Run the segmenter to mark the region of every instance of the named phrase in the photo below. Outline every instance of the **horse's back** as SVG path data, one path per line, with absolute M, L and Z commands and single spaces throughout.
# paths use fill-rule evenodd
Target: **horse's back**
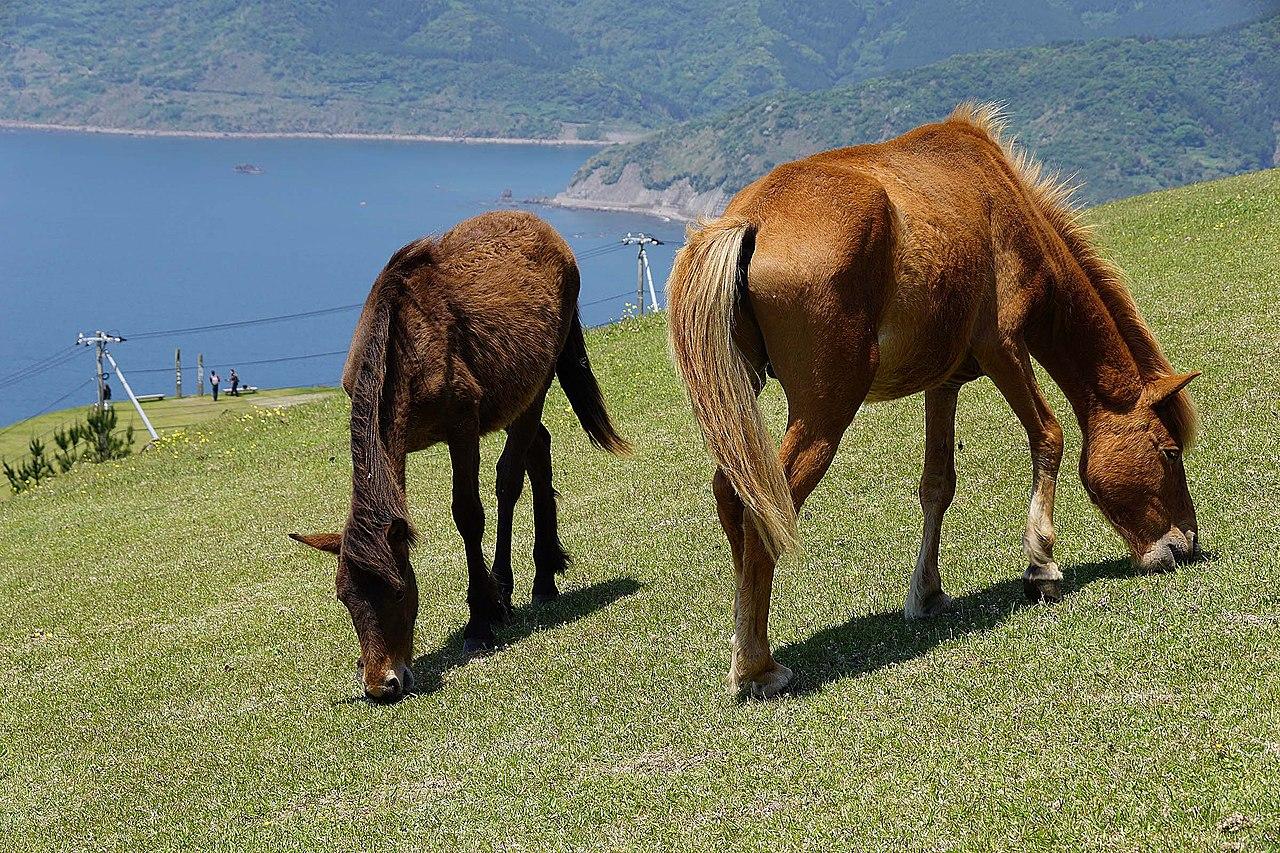
M 757 238 L 747 281 L 754 306 L 778 306 L 793 317 L 775 319 L 776 326 L 795 321 L 797 313 L 828 315 L 836 309 L 877 336 L 878 367 L 868 400 L 892 399 L 920 391 L 945 379 L 965 358 L 984 307 L 992 303 L 996 254 L 993 211 L 1003 205 L 1018 204 L 1018 189 L 999 146 L 980 129 L 964 122 L 949 121 L 925 126 L 886 142 L 833 150 L 780 166 L 736 195 L 727 212 L 757 223 Z M 893 258 L 888 268 L 880 262 L 886 250 Z
M 401 343 L 395 348 L 413 409 L 410 445 L 415 449 L 446 439 L 450 420 L 474 414 L 482 433 L 504 428 L 533 402 L 549 382 L 568 333 L 579 290 L 578 270 L 570 248 L 551 226 L 532 214 L 519 211 L 494 211 L 464 221 L 430 243 L 424 262 L 407 272 L 395 315 Z

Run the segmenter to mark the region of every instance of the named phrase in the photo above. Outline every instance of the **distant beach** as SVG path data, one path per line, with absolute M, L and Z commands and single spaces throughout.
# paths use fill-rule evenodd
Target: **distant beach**
M 94 125 L 70 125 L 21 121 L 0 119 L 0 129 L 97 134 L 142 137 L 167 137 L 217 139 L 303 139 L 451 143 L 601 147 L 624 139 L 610 140 L 597 140 L 459 136 L 412 134 L 286 131 L 272 132 L 118 128 Z

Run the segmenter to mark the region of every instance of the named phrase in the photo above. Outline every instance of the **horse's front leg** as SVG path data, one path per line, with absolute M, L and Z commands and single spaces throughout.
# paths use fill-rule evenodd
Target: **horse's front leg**
M 1012 351 L 1002 349 L 996 357 L 985 359 L 981 365 L 1005 398 L 1027 432 L 1032 464 L 1032 486 L 1027 526 L 1024 535 L 1024 550 L 1029 563 L 1024 575 L 1024 593 L 1030 601 L 1057 601 L 1061 599 L 1063 574 L 1052 556 L 1056 537 L 1053 522 L 1056 481 L 1063 451 L 1063 435 L 1061 427 L 1040 390 L 1026 348 L 1020 347 Z
M 956 611 L 956 604 L 942 589 L 939 565 L 940 536 L 943 518 L 954 497 L 956 486 L 955 457 L 955 421 L 958 386 L 950 385 L 927 391 L 925 397 L 925 455 L 919 493 L 924 520 L 922 538 L 916 566 L 911 578 L 904 609 L 906 619 L 919 619 Z

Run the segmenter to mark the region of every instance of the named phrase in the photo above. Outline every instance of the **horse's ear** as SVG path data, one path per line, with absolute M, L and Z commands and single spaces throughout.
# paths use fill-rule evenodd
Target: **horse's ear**
M 1201 375 L 1198 370 L 1189 373 L 1172 375 L 1159 378 L 1149 383 L 1145 392 L 1146 399 L 1152 407 L 1158 406 L 1171 398 L 1192 381 Z
M 416 544 L 417 532 L 413 525 L 406 519 L 397 517 L 388 522 L 384 528 L 388 543 L 403 543 L 412 549 Z
M 340 553 L 342 537 L 341 533 L 322 533 L 306 535 L 295 533 L 289 533 L 290 538 L 319 550 L 328 552 L 336 555 Z

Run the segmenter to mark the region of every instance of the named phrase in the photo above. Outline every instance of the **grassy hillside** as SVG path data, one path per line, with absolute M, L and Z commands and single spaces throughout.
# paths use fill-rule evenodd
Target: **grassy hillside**
M 1006 101 L 1015 132 L 1048 163 L 1086 181 L 1085 197 L 1098 201 L 1276 165 L 1280 160 L 1276 129 L 1280 122 L 1280 16 L 1242 28 L 1199 38 L 1107 40 L 961 56 L 902 74 L 815 93 L 761 99 L 725 113 L 674 127 L 639 142 L 606 148 L 586 163 L 573 181 L 582 195 L 601 194 L 597 184 L 617 182 L 629 163 L 638 168 L 632 179 L 651 189 L 685 185 L 688 197 L 720 188 L 730 195 L 775 165 L 824 149 L 889 138 L 920 124 L 944 118 L 963 99 Z
M 371 131 L 555 137 L 565 133 L 597 134 L 607 129 L 652 127 L 730 107 L 770 91 L 813 90 L 974 50 L 1111 36 L 1205 32 L 1258 17 L 1272 7 L 1270 0 L 1229 0 L 1212 4 L 1183 0 L 1155 4 L 1130 0 L 970 0 L 964 4 L 870 0 L 751 0 L 733 5 L 697 0 L 660 4 L 610 0 L 476 0 L 305 0 L 195 0 L 179 4 L 140 0 L 31 0 L 0 7 L 0 118 L 59 123 L 207 130 Z
M 780 572 L 772 634 L 780 660 L 798 671 L 797 692 L 776 702 L 737 704 L 725 695 L 731 568 L 710 497 L 708 464 L 665 352 L 660 316 L 594 331 L 588 344 L 617 419 L 638 447 L 631 461 L 591 452 L 558 390 L 549 404 L 566 541 L 578 557 L 559 603 L 519 609 L 498 653 L 466 664 L 460 657 L 465 565 L 448 512 L 447 454 L 437 447 L 410 461 L 411 504 L 422 534 L 415 560 L 424 592 L 416 642 L 419 694 L 389 708 L 353 701 L 354 634 L 333 594 L 333 564 L 285 539 L 286 531 L 334 528 L 344 514 L 350 471 L 341 397 L 256 420 L 224 420 L 123 463 L 89 469 L 0 506 L 0 669 L 9 685 L 0 715 L 0 835 L 9 849 L 260 847 L 521 849 L 694 847 L 868 849 L 1266 849 L 1280 844 L 1275 792 L 1280 779 L 1280 570 L 1273 538 L 1280 521 L 1280 433 L 1272 374 L 1279 358 L 1280 170 L 1125 201 L 1093 212 L 1105 245 L 1132 274 L 1136 297 L 1178 368 L 1204 370 L 1194 389 L 1204 417 L 1202 442 L 1186 463 L 1211 561 L 1158 577 L 1138 577 L 1070 474 L 1059 491 L 1057 552 L 1070 592 L 1059 606 L 1024 606 L 1020 578 L 1029 466 L 1023 433 L 988 382 L 975 383 L 960 396 L 959 494 L 943 533 L 943 581 L 964 607 L 959 617 L 908 625 L 899 614 L 917 546 L 922 407 L 919 397 L 864 410 L 802 518 L 806 555 Z M 517 577 L 527 595 L 530 537 L 527 496 L 517 517 Z M 765 398 L 775 428 L 784 416 L 776 387 Z M 487 477 L 499 444 L 486 441 Z
M 232 396 L 223 392 L 215 405 L 211 396 L 189 396 L 179 399 L 170 397 L 160 401 L 143 403 L 143 408 L 156 430 L 161 433 L 198 426 L 220 417 L 242 415 L 256 407 L 284 408 L 320 394 L 334 393 L 332 388 L 306 387 L 298 388 L 266 389 L 250 395 Z M 52 452 L 53 436 L 57 430 L 67 428 L 84 419 L 87 407 L 74 407 L 44 414 L 6 426 L 0 432 L 0 458 L 11 460 L 26 452 L 31 437 L 40 438 Z M 134 426 L 137 447 L 149 440 L 145 428 L 128 398 L 114 400 L 120 431 Z M 92 387 L 85 392 L 91 397 L 94 392 Z
M 235 396 L 223 393 L 215 404 L 210 396 L 189 396 L 181 399 L 171 398 L 141 404 L 156 431 L 162 436 L 208 424 L 219 418 L 253 416 L 265 409 L 276 411 L 334 393 L 334 389 L 319 387 L 268 389 L 249 395 Z M 57 450 L 54 434 L 84 420 L 88 407 L 72 407 L 36 416 L 0 429 L 0 460 L 8 461 L 16 468 L 20 461 L 29 457 L 29 445 L 32 438 L 37 438 L 45 445 L 47 458 L 52 459 Z M 149 436 L 141 420 L 126 398 L 115 401 L 119 432 L 133 426 L 135 439 L 134 452 L 141 451 L 149 441 Z M 0 502 L 13 496 L 8 483 L 0 478 Z M 92 387 L 85 392 L 93 394 Z

